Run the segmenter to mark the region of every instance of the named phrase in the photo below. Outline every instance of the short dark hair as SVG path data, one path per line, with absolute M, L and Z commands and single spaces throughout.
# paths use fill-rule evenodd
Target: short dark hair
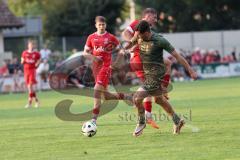
M 102 22 L 106 23 L 106 18 L 102 16 L 96 16 L 95 19 L 96 24 L 98 22 Z
M 36 40 L 30 38 L 30 39 L 27 40 L 27 43 L 36 43 Z
M 146 32 L 150 32 L 150 26 L 148 22 L 144 20 L 142 20 L 142 22 L 141 20 L 137 26 L 136 31 L 139 31 L 141 34 Z
M 147 8 L 145 9 L 144 9 L 142 13 L 142 17 L 143 17 L 148 14 L 157 14 L 157 11 L 153 8 Z

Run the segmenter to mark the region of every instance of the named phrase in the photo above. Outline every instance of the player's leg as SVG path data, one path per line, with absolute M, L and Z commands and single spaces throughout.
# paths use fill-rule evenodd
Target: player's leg
M 111 69 L 107 67 L 103 67 L 100 65 L 94 63 L 93 66 L 93 74 L 95 79 L 94 94 L 94 104 L 92 112 L 92 120 L 95 124 L 96 123 L 98 116 L 99 116 L 102 98 L 103 95 L 106 90 L 107 87 L 109 82 L 109 77 L 111 74 Z
M 130 104 L 133 104 L 133 94 L 129 94 L 121 93 L 122 92 L 118 93 L 114 93 L 110 92 L 107 90 L 104 91 L 104 96 L 105 100 L 126 100 L 130 102 Z
M 149 96 L 145 98 L 144 97 L 143 104 L 143 105 L 145 109 L 145 114 L 147 123 L 151 125 L 154 128 L 159 129 L 159 127 L 156 122 L 152 119 L 152 98 L 153 97 Z M 144 79 L 144 75 L 143 71 L 139 71 L 135 72 L 138 78 L 140 78 L 143 83 Z
M 138 136 L 142 134 L 143 130 L 146 126 L 145 117 L 145 110 L 143 105 L 143 101 L 148 95 L 148 94 L 141 86 L 134 95 L 134 102 L 138 110 L 138 121 L 137 125 L 133 134 L 134 136 Z
M 147 123 L 151 125 L 154 128 L 159 129 L 159 127 L 156 122 L 152 119 L 152 98 L 153 97 L 149 96 L 145 98 L 144 97 L 143 104 L 143 105 L 145 109 L 145 114 Z M 137 71 L 135 72 L 138 78 L 143 82 L 144 80 L 144 75 L 143 71 Z
M 96 122 L 100 112 L 101 102 L 102 94 L 105 90 L 104 86 L 100 85 L 101 84 L 96 83 L 94 89 L 94 104 L 92 112 L 92 120 L 95 124 Z
M 132 58 L 130 60 L 130 64 L 131 70 L 135 72 L 136 76 L 142 81 L 140 82 L 143 82 L 145 78 L 144 75 L 142 62 L 138 52 L 134 52 L 136 53 L 132 53 Z M 159 126 L 154 121 L 151 117 L 152 117 L 151 110 L 152 112 L 152 97 L 146 97 L 144 100 L 143 105 L 145 109 L 145 114 L 147 121 L 147 123 L 151 125 L 153 128 L 157 128 L 158 130 Z
M 164 59 L 164 63 L 166 67 L 166 72 L 163 78 L 162 85 L 162 87 L 167 88 L 170 82 L 171 76 L 170 78 L 171 73 L 171 69 L 172 63 L 169 59 Z M 164 93 L 165 98 L 168 99 L 169 99 L 168 93 L 166 93 L 168 92 Z
M 122 94 L 118 93 L 111 93 L 107 91 L 106 86 L 104 86 L 100 84 L 96 83 L 95 87 L 94 88 L 94 105 L 92 113 L 92 120 L 95 124 L 99 115 L 102 102 L 102 97 L 103 95 L 106 100 L 117 100 L 118 100 L 126 98 L 126 96 L 125 95 L 121 93 Z M 130 96 L 130 97 L 132 101 L 132 96 Z M 106 98 L 107 96 L 107 99 Z
M 29 72 L 25 71 L 24 72 L 24 77 L 25 83 L 27 87 L 28 95 L 28 102 L 25 106 L 25 108 L 31 108 L 32 106 L 32 87 L 29 80 Z
M 32 98 L 35 99 L 35 107 L 38 108 L 39 106 L 39 100 L 37 96 L 36 89 L 34 87 L 37 83 L 36 77 L 36 73 L 37 72 L 33 71 L 29 74 L 29 84 L 31 84 L 31 88 Z
M 25 106 L 25 108 L 31 108 L 32 106 L 32 101 L 33 97 L 32 90 L 32 85 L 31 84 L 27 84 L 28 94 L 28 102 Z
M 145 109 L 145 115 L 147 124 L 151 125 L 153 128 L 159 129 L 159 127 L 152 117 L 152 112 L 151 114 L 152 110 L 152 98 L 153 97 L 150 96 L 146 97 L 143 101 L 143 105 Z
M 147 97 L 143 100 L 143 104 L 145 109 L 145 115 L 147 119 L 151 119 L 152 117 L 152 113 L 151 115 L 152 109 L 152 97 L 150 96 L 148 97 Z
M 100 85 L 104 87 L 104 91 L 102 92 L 104 96 L 105 100 L 128 100 L 132 102 L 132 94 L 116 93 L 112 93 L 107 90 L 107 87 L 109 83 L 109 80 L 111 76 L 111 68 L 107 67 L 102 67 L 102 68 L 98 70 L 98 72 L 96 72 L 97 70 L 95 70 L 96 74 L 95 72 L 96 81 L 95 82 Z
M 33 97 L 35 100 L 35 106 L 37 109 L 40 105 L 39 99 L 37 95 L 36 88 L 35 90 L 36 85 L 35 83 L 33 91 Z
M 179 134 L 181 129 L 184 124 L 185 123 L 183 119 L 182 119 L 177 115 L 173 109 L 173 107 L 171 105 L 164 96 L 160 95 L 155 97 L 155 102 L 161 106 L 162 106 L 162 107 L 169 115 L 169 117 L 170 115 L 172 119 L 174 124 L 173 133 L 175 134 Z

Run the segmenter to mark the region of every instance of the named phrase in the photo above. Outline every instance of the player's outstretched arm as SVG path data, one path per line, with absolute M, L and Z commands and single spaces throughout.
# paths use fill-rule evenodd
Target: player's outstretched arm
M 133 36 L 131 32 L 127 29 L 126 29 L 122 32 L 122 36 L 125 41 L 130 41 Z
M 137 40 L 138 38 L 139 32 L 135 32 L 134 36 L 129 40 L 131 41 L 127 41 L 127 43 L 124 47 L 125 50 L 129 50 L 130 49 L 135 45 L 137 44 Z
M 126 29 L 122 32 L 122 36 L 125 41 L 126 43 L 127 41 L 127 45 L 123 47 L 125 48 L 124 49 L 128 50 L 129 49 L 135 45 L 139 34 L 139 32 L 135 31 L 133 35 L 128 29 Z
M 191 77 L 191 78 L 196 79 L 197 77 L 197 73 L 193 70 L 184 57 L 182 57 L 178 52 L 177 53 L 175 49 L 171 54 L 175 57 L 180 64 L 184 66 L 189 73 Z

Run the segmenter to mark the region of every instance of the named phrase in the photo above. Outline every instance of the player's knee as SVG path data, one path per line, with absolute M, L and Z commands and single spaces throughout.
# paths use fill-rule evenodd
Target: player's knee
M 146 97 L 144 100 L 144 102 L 152 102 L 152 97 Z
M 106 94 L 104 94 L 104 99 L 107 100 L 111 100 L 111 98 Z
M 162 105 L 164 102 L 164 100 L 162 96 L 157 97 L 155 99 L 155 103 L 160 104 L 158 105 Z
M 133 98 L 134 100 L 134 104 L 137 106 L 141 104 L 142 102 L 143 104 L 143 99 L 137 96 Z
M 104 94 L 104 99 L 107 100 L 111 100 L 111 97 L 109 93 L 108 92 L 104 92 L 103 96 Z
M 95 103 L 93 108 L 97 110 L 100 109 L 101 105 L 101 103 Z

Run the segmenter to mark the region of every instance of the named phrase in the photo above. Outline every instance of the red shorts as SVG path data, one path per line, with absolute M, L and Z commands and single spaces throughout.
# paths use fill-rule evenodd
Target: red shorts
M 105 87 L 106 89 L 109 83 L 109 80 L 111 76 L 111 69 L 110 67 L 98 66 L 99 67 L 94 67 L 93 70 L 93 74 L 95 79 L 95 83 L 98 84 L 99 84 Z
M 24 74 L 25 83 L 28 85 L 32 85 L 37 83 L 36 76 L 36 71 L 34 70 L 30 70 L 26 71 L 25 69 Z
M 141 58 L 138 52 L 134 52 L 134 56 L 130 59 L 130 66 L 132 71 L 135 72 L 135 73 L 140 80 L 144 81 L 145 78 L 144 77 L 143 67 L 142 63 Z

